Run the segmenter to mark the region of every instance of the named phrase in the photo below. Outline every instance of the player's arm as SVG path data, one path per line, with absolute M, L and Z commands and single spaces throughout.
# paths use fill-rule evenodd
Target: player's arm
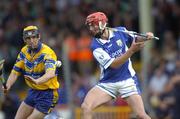
M 18 78 L 19 74 L 20 76 L 21 74 L 24 69 L 23 70 L 24 64 L 22 56 L 22 52 L 20 52 L 17 58 L 16 63 L 15 63 L 11 72 L 6 83 L 7 90 L 6 88 L 7 91 L 10 90 L 10 89 L 15 82 Z
M 50 79 L 56 76 L 55 74 L 55 70 L 47 70 L 49 71 L 45 71 L 47 72 L 41 77 L 37 80 L 37 84 L 41 84 L 48 81 Z
M 116 68 L 125 63 L 134 53 L 135 52 L 129 49 L 128 51 L 119 57 L 118 57 L 111 63 L 110 67 L 115 68 Z
M 111 56 L 105 51 L 101 48 L 96 48 L 93 52 L 93 54 L 95 58 L 104 69 L 107 69 L 109 67 L 116 68 L 123 64 L 136 52 L 142 48 L 143 48 L 144 44 L 144 42 L 135 42 L 135 40 L 133 40 L 133 41 L 130 48 L 123 54 L 120 56 L 116 58 L 109 57 Z
M 104 69 L 107 69 L 109 67 L 116 68 L 125 63 L 135 52 L 139 50 L 144 46 L 144 42 L 138 42 L 138 43 L 133 40 L 133 41 L 130 48 L 123 54 L 120 56 L 116 58 L 112 58 L 107 52 L 102 49 L 104 48 L 97 48 L 93 51 L 93 55 L 95 58 Z
M 37 79 L 32 78 L 34 77 L 29 76 L 25 76 L 26 78 L 27 79 L 32 82 L 36 84 L 41 84 L 46 82 L 57 75 L 55 74 L 56 68 L 56 58 L 54 54 L 54 58 L 52 54 L 47 54 L 47 57 L 46 55 L 44 59 L 45 65 L 45 71 L 46 73 L 44 75 Z
M 38 79 L 37 80 L 36 84 L 41 84 L 46 82 L 57 75 L 55 73 L 56 69 L 56 65 L 55 65 L 57 58 L 56 60 L 56 56 L 53 52 L 52 54 L 47 54 L 44 59 L 45 61 L 44 60 L 45 64 L 45 69 L 46 73 L 41 77 Z
M 11 86 L 14 84 L 18 77 L 18 75 L 16 73 L 12 72 L 11 72 L 8 78 L 6 85 L 7 89 L 5 90 L 10 90 Z
M 29 76 L 25 76 L 26 79 L 38 85 L 46 82 L 50 79 L 56 76 L 55 74 L 55 70 L 47 70 L 49 71 L 45 71 L 47 72 L 41 77 L 37 79 L 32 78 L 34 77 Z
M 135 40 L 133 40 L 133 41 L 130 48 L 122 55 L 114 59 L 115 60 L 111 63 L 110 67 L 115 68 L 119 67 L 119 66 L 124 64 L 134 53 L 138 51 L 144 47 L 144 42 L 135 42 Z

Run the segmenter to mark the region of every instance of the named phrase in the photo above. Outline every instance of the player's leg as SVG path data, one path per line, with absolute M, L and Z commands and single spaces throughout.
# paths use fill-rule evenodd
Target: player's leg
M 139 85 L 138 84 L 138 80 L 136 76 L 132 77 L 134 78 L 130 78 L 126 80 L 122 81 L 121 85 L 122 83 L 122 85 L 119 90 L 120 93 L 122 98 L 125 98 L 128 103 L 131 107 L 138 117 L 140 119 L 151 119 L 146 113 L 144 107 L 142 99 L 140 95 Z
M 23 102 L 22 102 L 16 114 L 15 119 L 27 119 L 28 116 L 32 114 L 30 113 L 32 113 L 34 108 L 30 106 Z
M 83 115 L 83 119 L 92 119 L 92 110 L 97 107 L 104 103 L 108 102 L 108 101 L 112 100 L 112 96 L 111 96 L 106 92 L 100 89 L 100 88 L 96 86 L 90 90 L 86 96 L 83 103 L 82 102 L 81 108 L 82 106 Z
M 34 109 L 32 113 L 27 119 L 42 119 L 47 115 L 41 112 L 36 109 Z
M 57 89 L 51 90 L 53 89 L 50 89 L 46 90 L 34 90 L 34 95 L 36 95 L 33 100 L 35 101 L 34 104 L 34 109 L 32 113 L 28 118 L 29 119 L 42 119 L 47 115 L 45 114 L 49 114 L 55 106 L 56 105 L 59 98 L 59 94 Z
M 135 95 L 132 95 L 126 98 L 126 99 L 128 103 L 136 114 L 138 115 L 136 116 L 140 119 L 151 119 L 146 113 L 145 111 L 143 102 L 141 96 L 137 94 L 133 94 Z

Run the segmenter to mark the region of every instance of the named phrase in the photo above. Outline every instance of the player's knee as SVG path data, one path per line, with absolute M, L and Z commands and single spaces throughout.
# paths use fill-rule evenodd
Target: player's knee
M 88 113 L 92 112 L 93 109 L 92 106 L 84 102 L 83 102 L 81 106 L 82 109 L 84 113 Z

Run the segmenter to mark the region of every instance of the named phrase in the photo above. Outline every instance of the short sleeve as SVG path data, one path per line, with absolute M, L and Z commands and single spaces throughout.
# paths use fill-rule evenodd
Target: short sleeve
M 56 64 L 55 66 L 56 58 L 56 57 L 52 55 L 54 54 L 46 54 L 44 58 L 45 65 L 45 69 L 46 71 L 49 70 L 56 70 Z
M 12 72 L 19 76 L 20 75 L 23 73 L 24 69 L 24 64 L 25 54 L 24 56 L 23 52 L 21 52 L 18 54 L 18 58 L 17 56 L 16 62 L 13 67 Z
M 114 60 L 116 58 L 111 58 L 109 54 L 101 48 L 98 48 L 94 50 L 93 53 L 93 54 L 95 58 L 104 69 L 107 69 L 111 64 Z

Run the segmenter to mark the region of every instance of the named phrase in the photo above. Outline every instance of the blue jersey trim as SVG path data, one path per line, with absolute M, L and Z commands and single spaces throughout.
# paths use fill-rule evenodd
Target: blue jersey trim
M 49 64 L 49 63 L 45 65 L 46 67 L 46 69 L 51 68 L 53 68 L 54 65 L 53 64 Z
M 13 69 L 14 70 L 18 72 L 23 72 L 23 69 L 22 69 L 18 67 L 14 66 Z
M 44 59 L 45 54 L 41 54 L 34 62 L 37 62 L 37 64 L 41 63 Z
M 24 75 L 30 76 L 36 79 L 44 75 L 46 73 L 44 72 L 35 72 L 37 73 L 33 72 L 23 72 L 23 76 Z
M 55 61 L 51 59 L 47 59 L 49 60 L 45 60 L 45 63 L 51 63 L 55 64 Z
M 23 52 L 20 52 L 20 58 L 21 60 L 25 59 L 26 56 L 25 55 Z

